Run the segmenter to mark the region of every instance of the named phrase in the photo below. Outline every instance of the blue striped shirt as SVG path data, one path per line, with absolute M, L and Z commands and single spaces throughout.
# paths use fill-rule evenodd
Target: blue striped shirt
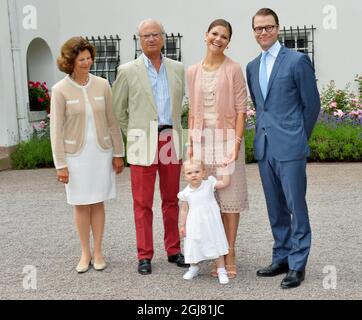
M 158 125 L 172 125 L 172 117 L 170 97 L 168 80 L 167 75 L 165 64 L 163 62 L 163 55 L 162 57 L 161 66 L 158 73 L 150 60 L 147 56 L 143 54 L 144 60 L 146 67 L 149 79 L 151 84 L 154 100 L 156 104 L 158 113 Z

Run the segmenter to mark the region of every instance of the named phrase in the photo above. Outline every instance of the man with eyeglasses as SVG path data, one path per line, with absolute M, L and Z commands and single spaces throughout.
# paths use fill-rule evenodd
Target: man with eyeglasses
M 271 277 L 287 272 L 281 283 L 281 288 L 286 289 L 299 286 L 304 279 L 306 266 L 311 244 L 311 231 L 306 200 L 306 162 L 310 152 L 308 142 L 320 111 L 320 100 L 314 70 L 308 55 L 286 48 L 278 42 L 279 22 L 278 17 L 274 11 L 268 8 L 263 8 L 256 13 L 252 20 L 255 39 L 262 49 L 262 53 L 247 65 L 247 78 L 250 94 L 256 110 L 256 123 L 254 145 L 254 152 L 258 165 L 265 196 L 270 223 L 274 240 L 271 265 L 257 271 L 257 277 Z
M 181 252 L 178 225 L 179 208 L 177 195 L 179 190 L 182 150 L 182 133 L 181 118 L 182 102 L 184 94 L 184 68 L 182 63 L 164 57 L 161 52 L 164 45 L 164 29 L 161 23 L 155 20 L 150 19 L 140 22 L 138 33 L 143 53 L 138 59 L 120 66 L 118 70 L 117 78 L 113 85 L 113 103 L 116 116 L 119 120 L 122 133 L 127 136 L 127 160 L 130 165 L 133 203 L 136 231 L 138 258 L 138 272 L 143 275 L 152 274 L 151 262 L 154 253 L 152 224 L 153 220 L 153 213 L 152 209 L 156 175 L 158 171 L 161 198 L 164 229 L 164 243 L 169 262 L 175 263 L 178 267 L 188 267 Z

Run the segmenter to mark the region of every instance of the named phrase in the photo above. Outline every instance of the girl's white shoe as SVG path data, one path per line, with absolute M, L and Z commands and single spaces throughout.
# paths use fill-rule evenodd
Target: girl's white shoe
M 218 269 L 217 274 L 218 272 L 218 277 L 220 285 L 221 284 L 225 284 L 229 283 L 229 278 L 228 278 L 226 270 L 223 268 L 222 270 Z
M 191 280 L 198 275 L 198 274 L 200 270 L 201 269 L 197 266 L 190 266 L 190 267 L 187 272 L 183 275 L 183 279 L 187 280 Z

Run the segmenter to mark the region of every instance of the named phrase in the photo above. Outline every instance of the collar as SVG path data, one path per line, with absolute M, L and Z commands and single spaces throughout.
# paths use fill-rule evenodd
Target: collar
M 199 190 L 203 189 L 205 182 L 205 180 L 202 180 L 202 182 L 199 187 L 195 189 L 193 188 L 191 188 L 190 184 L 187 185 L 187 189 L 191 192 L 199 191 Z
M 142 52 L 142 56 L 146 67 L 149 68 L 153 66 L 153 65 L 150 59 L 143 53 Z M 162 53 L 161 54 L 161 66 L 162 66 L 164 61 L 164 57 Z
M 276 59 L 278 55 L 281 48 L 281 45 L 279 41 L 276 41 L 273 45 L 273 46 L 268 49 L 267 52 Z M 264 52 L 266 51 L 261 51 Z

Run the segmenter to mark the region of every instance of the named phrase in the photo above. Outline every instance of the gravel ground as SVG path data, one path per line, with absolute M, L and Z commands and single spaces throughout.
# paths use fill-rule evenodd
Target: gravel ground
M 3 264 L 0 280 L 0 299 L 142 299 L 191 299 L 220 300 L 271 299 L 318 299 L 362 299 L 362 282 L 360 278 L 362 267 L 362 206 L 361 201 L 362 179 L 362 163 L 333 164 L 308 164 L 308 199 L 313 236 L 313 242 L 305 280 L 299 288 L 287 290 L 279 289 L 283 275 L 272 278 L 257 278 L 255 274 L 257 269 L 270 263 L 272 240 L 258 169 L 255 164 L 247 165 L 247 173 L 250 210 L 241 217 L 236 249 L 238 260 L 238 276 L 227 285 L 222 286 L 208 275 L 212 263 L 206 261 L 201 265 L 202 274 L 190 283 L 182 279 L 183 269 L 167 262 L 163 244 L 163 232 L 159 192 L 155 194 L 154 213 L 154 233 L 155 255 L 152 263 L 153 275 L 142 276 L 137 273 L 137 265 L 134 222 L 133 218 L 129 168 L 117 178 L 118 198 L 106 203 L 107 216 L 104 250 L 109 267 L 101 273 L 92 269 L 87 273 L 79 275 L 74 271 L 80 255 L 80 248 L 70 206 L 66 204 L 64 188 L 55 180 L 55 171 L 51 169 L 27 171 L 0 171 L 0 257 Z M 29 275 L 36 274 L 36 282 L 26 282 L 26 270 L 33 270 Z M 36 289 L 29 288 L 29 283 L 36 284 Z

